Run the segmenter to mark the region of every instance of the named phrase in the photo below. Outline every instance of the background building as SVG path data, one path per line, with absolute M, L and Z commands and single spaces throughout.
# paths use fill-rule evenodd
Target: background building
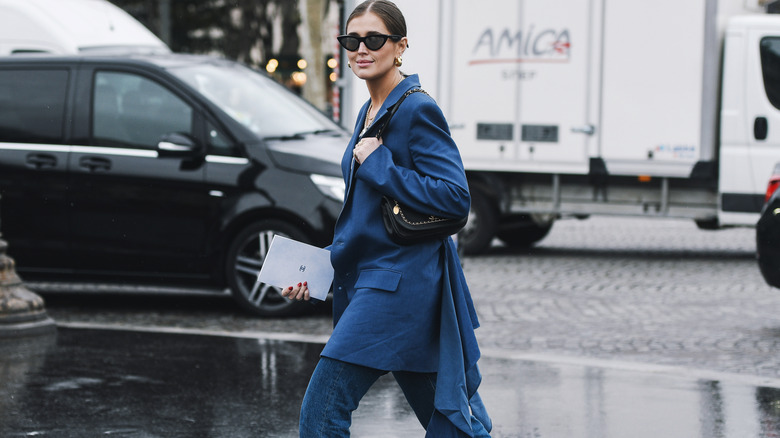
M 298 93 L 326 113 L 338 119 L 338 92 L 333 90 L 339 73 L 338 46 L 335 37 L 339 32 L 343 3 L 339 0 L 207 0 L 195 2 L 184 0 L 109 0 L 139 20 L 170 46 L 174 52 L 208 54 L 226 57 L 266 71 L 276 79 Z

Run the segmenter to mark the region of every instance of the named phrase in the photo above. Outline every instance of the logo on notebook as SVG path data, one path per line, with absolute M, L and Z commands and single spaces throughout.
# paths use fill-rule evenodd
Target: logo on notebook
M 305 272 L 306 268 L 306 266 L 305 265 L 301 265 L 299 268 L 300 273 L 301 272 Z

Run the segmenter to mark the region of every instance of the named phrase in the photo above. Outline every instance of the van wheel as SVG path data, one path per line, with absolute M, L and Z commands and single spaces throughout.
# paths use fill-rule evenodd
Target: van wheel
M 457 235 L 458 248 L 462 250 L 464 254 L 478 254 L 484 252 L 491 244 L 495 233 L 498 220 L 498 212 L 496 207 L 486 195 L 479 189 L 472 188 L 470 191 L 471 197 L 471 204 L 467 224 Z
M 235 235 L 228 248 L 225 271 L 227 280 L 233 297 L 242 308 L 256 315 L 263 316 L 288 316 L 304 313 L 308 310 L 313 310 L 314 306 L 307 302 L 291 300 L 281 296 L 280 288 L 264 284 L 256 284 L 256 280 L 274 236 L 278 235 L 309 243 L 306 235 L 296 227 L 278 220 L 265 220 L 251 223 Z

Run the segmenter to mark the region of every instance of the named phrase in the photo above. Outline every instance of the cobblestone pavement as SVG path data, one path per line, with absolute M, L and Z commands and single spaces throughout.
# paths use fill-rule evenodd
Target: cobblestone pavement
M 483 348 L 573 355 L 682 366 L 771 377 L 780 377 L 780 291 L 764 284 L 755 260 L 755 233 L 751 228 L 703 232 L 687 221 L 647 220 L 602 218 L 556 223 L 552 233 L 539 246 L 524 254 L 496 248 L 494 254 L 466 259 L 466 267 L 481 321 L 480 340 Z
M 754 229 L 699 231 L 691 221 L 649 220 L 630 218 L 592 218 L 584 221 L 566 220 L 557 222 L 549 236 L 533 249 L 519 251 L 495 245 L 488 254 L 464 258 L 464 266 L 482 325 L 477 334 L 485 354 L 547 354 L 679 366 L 765 377 L 780 377 L 780 291 L 764 284 L 755 261 Z M 324 311 L 306 317 L 283 319 L 256 318 L 242 314 L 226 298 L 133 296 L 107 298 L 90 294 L 45 294 L 50 315 L 59 323 L 178 328 L 217 331 L 327 337 L 331 328 L 330 316 Z

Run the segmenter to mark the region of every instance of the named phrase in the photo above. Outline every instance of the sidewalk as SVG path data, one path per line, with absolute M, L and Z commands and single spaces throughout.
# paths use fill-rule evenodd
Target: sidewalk
M 91 437 L 108 436 L 135 437 L 296 437 L 299 404 L 322 346 L 321 342 L 294 342 L 249 334 L 242 336 L 192 331 L 163 332 L 86 328 L 60 326 L 54 337 L 0 341 L 0 437 Z M 513 355 L 485 350 L 481 365 L 484 378 L 481 393 L 494 421 L 493 437 L 706 438 L 767 437 L 780 435 L 780 381 L 727 374 L 706 373 L 688 369 L 556 357 Z M 423 431 L 391 377 L 385 376 L 369 393 L 354 416 L 353 437 L 422 437 Z

